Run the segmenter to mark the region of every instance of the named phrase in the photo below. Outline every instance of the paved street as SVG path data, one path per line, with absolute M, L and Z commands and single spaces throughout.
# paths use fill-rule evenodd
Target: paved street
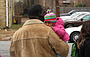
M 68 43 L 69 47 L 69 53 L 67 57 L 71 57 L 71 53 L 72 45 L 74 43 Z
M 10 57 L 9 48 L 10 41 L 0 41 L 0 55 L 3 57 Z M 70 49 L 69 53 L 67 57 L 72 57 L 70 56 L 71 52 L 71 49 L 72 43 L 67 44 L 69 45 Z
M 0 55 L 3 57 L 10 57 L 9 51 L 9 47 L 10 41 L 0 41 Z

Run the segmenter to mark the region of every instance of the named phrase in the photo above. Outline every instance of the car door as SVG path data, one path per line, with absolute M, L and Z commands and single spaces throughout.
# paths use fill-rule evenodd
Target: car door
M 72 21 L 72 25 L 73 23 L 75 27 L 82 25 L 83 23 L 89 20 L 90 20 L 90 15 L 87 15 L 78 20 L 74 21 Z
M 76 27 L 82 25 L 82 21 L 81 20 L 77 20 L 73 22 L 74 26 Z

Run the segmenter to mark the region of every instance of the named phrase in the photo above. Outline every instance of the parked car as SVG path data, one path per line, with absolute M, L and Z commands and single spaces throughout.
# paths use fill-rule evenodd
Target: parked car
M 69 16 L 63 16 L 59 17 L 63 19 L 61 20 L 73 19 L 77 17 L 85 14 L 89 14 L 90 12 L 76 12 L 71 15 Z
M 82 26 L 82 25 L 77 27 L 73 27 L 67 28 L 65 29 L 68 34 L 69 34 L 70 38 L 70 42 L 76 42 L 77 38 L 78 39 Z
M 90 12 L 90 10 L 86 9 L 79 9 L 75 10 L 71 10 L 70 12 L 66 13 L 60 14 L 60 16 L 69 16 L 74 13 L 77 12 Z
M 72 27 L 76 27 L 81 25 L 85 22 L 89 20 L 90 20 L 90 14 L 87 14 L 80 16 L 74 19 L 68 20 L 64 20 L 64 26 L 65 28 Z

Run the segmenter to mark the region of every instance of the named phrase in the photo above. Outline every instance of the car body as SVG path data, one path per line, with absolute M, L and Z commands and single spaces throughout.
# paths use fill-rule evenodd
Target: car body
M 76 27 L 81 25 L 85 22 L 89 20 L 90 20 L 90 14 L 87 14 L 80 16 L 74 19 L 66 20 L 64 20 L 64 26 L 65 28 L 72 27 Z
M 76 42 L 77 38 L 78 39 L 82 26 L 81 24 L 81 26 L 75 27 L 66 28 L 65 31 L 69 34 L 70 38 L 70 42 Z
M 61 20 L 73 19 L 77 17 L 85 14 L 89 14 L 90 12 L 76 12 L 71 15 L 69 16 L 63 16 L 59 17 L 63 19 Z
M 71 10 L 70 12 L 66 13 L 60 14 L 60 16 L 69 16 L 74 13 L 77 12 L 90 12 L 90 10 L 86 9 L 79 9 L 75 10 Z

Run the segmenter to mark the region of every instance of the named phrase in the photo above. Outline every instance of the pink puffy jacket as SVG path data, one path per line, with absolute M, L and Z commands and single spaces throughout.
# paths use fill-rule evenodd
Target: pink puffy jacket
M 65 31 L 64 24 L 63 20 L 59 17 L 57 17 L 57 21 L 54 27 L 54 31 L 60 36 L 62 40 L 66 42 L 67 41 L 70 39 L 69 34 Z

